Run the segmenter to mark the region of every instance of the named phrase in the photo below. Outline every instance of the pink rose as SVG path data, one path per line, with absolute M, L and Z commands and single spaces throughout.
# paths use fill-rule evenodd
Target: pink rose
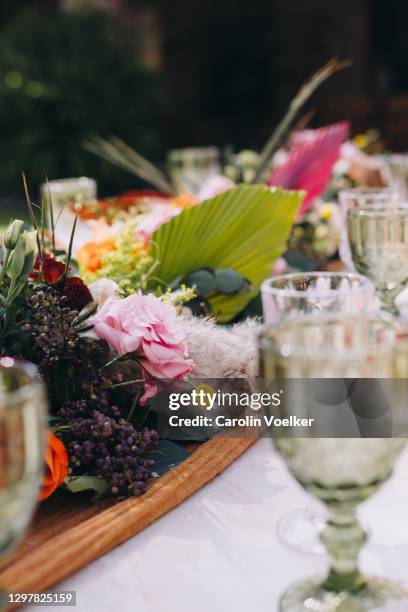
M 118 297 L 110 297 L 92 319 L 95 334 L 106 341 L 121 355 L 137 352 L 139 356 L 141 365 L 150 376 L 158 378 L 167 378 L 171 379 L 183 377 L 192 371 L 194 364 L 192 360 L 186 359 L 186 345 L 185 341 L 186 333 L 174 307 L 165 304 L 151 294 L 145 295 L 139 293 L 122 300 Z
M 140 405 L 143 406 L 149 399 L 153 397 L 157 394 L 158 388 L 156 384 L 148 383 L 150 382 L 145 382 L 144 387 L 144 391 L 142 395 L 139 400 Z

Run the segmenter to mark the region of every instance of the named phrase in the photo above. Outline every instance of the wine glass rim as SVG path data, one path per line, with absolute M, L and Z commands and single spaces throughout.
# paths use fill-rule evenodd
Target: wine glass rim
M 337 295 L 348 295 L 352 293 L 358 293 L 369 289 L 374 291 L 374 286 L 371 280 L 367 277 L 357 273 L 344 271 L 332 272 L 325 271 L 319 272 L 314 271 L 312 272 L 298 272 L 275 276 L 270 277 L 261 284 L 261 293 L 277 296 L 294 297 L 307 297 L 308 294 L 314 294 L 318 293 L 323 299 L 326 295 L 332 297 L 334 292 Z M 349 287 L 334 289 L 330 288 L 321 290 L 313 289 L 300 290 L 290 287 L 286 288 L 272 287 L 271 283 L 282 281 L 287 281 L 294 280 L 299 277 L 310 278 L 316 278 L 320 277 L 327 278 L 343 278 L 356 280 L 359 284 Z
M 405 163 L 408 163 L 408 152 L 400 152 L 398 153 L 392 153 L 388 155 L 385 155 L 385 158 L 388 159 L 399 161 L 401 161 Z
M 408 202 L 403 202 L 395 201 L 392 206 L 388 205 L 378 204 L 372 204 L 368 205 L 362 204 L 353 208 L 349 209 L 347 213 L 350 216 L 357 216 L 362 214 L 366 214 L 374 216 L 380 213 L 384 213 L 390 216 L 398 214 L 400 215 L 404 215 L 408 214 Z
M 41 385 L 41 381 L 38 374 L 38 370 L 36 366 L 30 362 L 13 357 L 5 356 L 0 358 L 0 374 L 5 371 L 13 369 L 18 371 L 26 375 L 29 379 L 22 386 L 10 392 L 4 393 L 0 390 L 0 399 L 5 398 L 7 406 L 23 402 L 32 394 L 33 390 Z
M 347 188 L 339 191 L 340 198 L 343 195 L 352 197 L 358 195 L 362 195 L 366 194 L 370 196 L 371 199 L 376 200 L 376 199 L 380 200 L 386 197 L 394 196 L 398 197 L 399 195 L 397 190 L 393 188 L 389 187 L 357 187 L 353 188 Z
M 198 146 L 196 147 L 192 147 L 178 148 L 170 150 L 168 154 L 168 159 L 171 161 L 177 161 L 186 157 L 189 157 L 197 159 L 203 159 L 208 157 L 219 158 L 220 154 L 220 149 L 216 146 Z
M 397 331 L 395 320 L 389 320 L 375 316 L 365 316 L 361 317 L 322 315 L 318 317 L 311 315 L 302 315 L 295 319 L 288 319 L 282 320 L 263 326 L 258 336 L 258 341 L 260 345 L 268 339 L 271 340 L 271 336 L 277 340 L 279 331 L 284 329 L 295 328 L 303 323 L 317 328 L 332 324 L 341 324 L 361 327 L 362 323 L 372 324 L 373 326 L 377 326 L 385 331 L 394 332 L 384 342 L 384 351 L 394 350 L 397 345 Z M 282 345 L 274 352 L 281 358 L 294 359 L 310 359 L 310 352 L 300 348 L 297 344 L 294 348 L 290 348 L 286 345 Z M 319 350 L 315 357 L 319 361 L 324 362 L 333 357 L 333 352 L 331 348 L 327 350 Z M 355 356 L 367 354 L 378 354 L 381 349 L 377 346 L 373 347 L 368 350 L 362 346 L 355 352 Z M 354 351 L 344 351 L 344 361 L 349 360 Z M 341 355 L 336 354 L 336 359 L 341 361 Z
M 82 187 L 96 184 L 95 180 L 89 177 L 83 176 L 77 177 L 72 177 L 57 179 L 55 179 L 46 183 L 42 183 L 41 187 L 48 190 L 48 187 L 52 191 L 59 191 L 61 186 L 68 186 L 73 183 L 76 187 L 78 184 Z

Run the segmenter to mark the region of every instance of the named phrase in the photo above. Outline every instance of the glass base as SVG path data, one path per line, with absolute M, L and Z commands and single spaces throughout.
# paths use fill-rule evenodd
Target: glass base
M 289 546 L 298 552 L 306 554 L 324 555 L 328 553 L 320 541 L 320 533 L 325 526 L 326 520 L 326 515 L 318 508 L 305 507 L 296 510 L 282 517 L 277 526 L 277 532 L 281 539 Z
M 323 588 L 321 580 L 312 578 L 296 584 L 288 589 L 281 598 L 279 612 L 363 612 L 376 609 L 399 601 L 406 600 L 408 610 L 408 592 L 398 585 L 381 578 L 371 577 L 366 580 L 363 588 L 354 593 L 329 591 Z
M 297 552 L 309 555 L 327 555 L 327 551 L 321 542 L 320 535 L 326 525 L 327 519 L 327 515 L 318 507 L 308 506 L 293 511 L 283 516 L 279 521 L 277 527 L 277 532 L 282 541 L 288 546 Z M 359 523 L 365 531 L 366 535 L 370 535 L 371 531 L 365 522 L 359 517 Z

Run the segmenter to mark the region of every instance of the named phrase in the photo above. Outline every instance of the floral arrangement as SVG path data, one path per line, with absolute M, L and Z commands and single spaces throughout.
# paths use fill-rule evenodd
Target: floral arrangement
M 303 197 L 302 192 L 286 191 L 262 185 L 238 185 L 203 201 L 188 194 L 174 198 L 162 198 L 157 195 L 134 194 L 112 200 L 109 217 L 104 215 L 101 207 L 97 218 L 90 219 L 89 210 L 82 214 L 86 204 L 78 210 L 72 208 L 72 220 L 80 229 L 82 224 L 87 224 L 85 235 L 89 238 L 89 228 L 92 233 L 90 240 L 76 243 L 73 253 L 83 278 L 89 285 L 106 277 L 117 284 L 123 296 L 131 295 L 138 291 L 148 291 L 177 305 L 184 304 L 196 314 L 210 314 L 223 323 L 234 319 L 257 293 L 261 282 L 270 275 L 277 260 L 284 249 L 298 209 Z M 65 228 L 57 227 L 56 237 L 58 241 L 64 240 Z M 115 202 L 120 202 L 114 214 Z
M 286 188 L 302 190 L 307 194 L 298 213 L 299 220 L 306 215 L 320 195 L 325 192 L 331 178 L 333 168 L 340 155 L 341 147 L 346 139 L 350 129 L 350 125 L 346 120 L 326 127 L 313 130 L 304 130 L 296 132 L 289 141 L 287 150 L 280 153 L 281 162 L 275 165 L 268 184 L 272 186 L 282 186 Z
M 314 202 L 312 207 L 293 227 L 288 243 L 288 248 L 285 257 L 289 264 L 295 268 L 308 270 L 317 269 L 321 269 L 326 264 L 327 260 L 332 258 L 336 255 L 340 243 L 341 221 L 340 210 L 336 202 L 324 202 L 320 200 Z
M 155 260 L 153 254 L 147 249 L 144 240 L 137 233 L 137 221 L 130 217 L 116 231 L 111 233 L 111 237 L 99 240 L 97 236 L 91 241 L 83 245 L 76 253 L 76 257 L 81 273 L 90 283 L 102 278 L 108 278 L 116 282 L 122 291 L 128 296 L 140 289 L 145 289 L 148 281 L 155 268 Z
M 226 322 L 238 314 L 254 294 L 251 290 L 257 276 L 240 269 L 238 260 L 229 260 L 226 250 L 221 249 L 222 257 L 214 263 L 210 256 L 200 261 L 200 265 L 190 260 L 191 254 L 182 249 L 188 260 L 171 267 L 172 274 L 163 274 L 168 262 L 173 260 L 182 241 L 189 243 L 188 233 L 195 232 L 190 225 L 193 215 L 189 214 L 197 205 L 211 201 L 224 193 L 232 193 L 236 184 L 258 185 L 303 191 L 303 202 L 297 213 L 297 230 L 291 240 L 292 249 L 298 240 L 300 250 L 311 247 L 319 256 L 330 249 L 335 236 L 331 225 L 324 222 L 314 229 L 315 213 L 308 214 L 328 185 L 336 162 L 349 130 L 349 122 L 343 122 L 315 130 L 293 130 L 293 122 L 303 105 L 321 83 L 349 63 L 333 60 L 312 76 L 292 101 L 286 114 L 260 152 L 246 151 L 236 154 L 230 151 L 220 174 L 212 176 L 199 185 L 198 193 L 178 193 L 175 178 L 166 174 L 121 140 L 113 138 L 108 141 L 97 137 L 85 144 L 87 149 L 137 176 L 158 190 L 144 193 L 137 192 L 93 203 L 83 203 L 79 215 L 80 220 L 92 225 L 91 233 L 76 253 L 81 271 L 89 281 L 105 277 L 115 280 L 126 294 L 136 290 L 188 286 L 193 287 L 198 295 L 196 301 L 190 305 L 195 312 L 215 315 L 222 322 Z M 161 231 L 162 226 L 177 227 L 177 244 L 164 241 L 165 230 Z M 228 284 L 217 284 L 214 280 L 221 269 L 222 276 L 228 270 Z M 227 306 L 225 298 L 218 300 L 217 293 L 228 297 L 230 285 L 237 288 Z M 234 202 L 230 201 L 230 225 L 237 218 Z M 202 227 L 213 226 L 212 220 L 202 219 Z M 190 248 L 200 249 L 201 245 L 198 239 Z M 330 233 L 330 238 L 318 239 L 323 233 Z M 264 278 L 272 272 L 272 266 L 265 271 Z M 244 236 L 233 240 L 244 240 L 247 232 L 243 227 Z M 237 294 L 248 296 L 238 301 Z M 252 247 L 255 253 L 258 246 L 253 243 Z M 176 221 L 180 215 L 184 223 Z M 271 248 L 272 242 L 263 248 Z
M 182 196 L 177 198 L 167 198 L 156 192 L 132 192 L 122 196 L 85 204 L 78 208 L 78 223 L 93 223 L 91 240 L 85 243 L 76 251 L 75 255 L 82 274 L 90 281 L 100 278 L 109 278 L 115 281 L 127 296 L 140 289 L 146 290 L 152 280 L 157 283 L 152 277 L 157 266 L 157 260 L 149 244 L 152 234 L 163 223 L 169 220 L 187 208 L 199 202 L 195 197 Z M 77 211 L 72 207 L 73 220 Z
M 185 194 L 177 197 L 163 197 L 158 193 L 149 192 L 145 194 L 139 192 L 95 203 L 84 204 L 78 215 L 88 223 L 93 223 L 92 240 L 82 246 L 76 254 L 80 269 L 88 281 L 106 277 L 115 280 L 126 294 L 142 289 L 151 288 L 158 284 L 166 288 L 161 277 L 160 227 L 171 222 L 176 223 L 175 217 L 184 212 L 183 217 L 187 218 L 189 210 L 202 202 L 202 197 Z M 339 236 L 338 213 L 334 205 L 322 207 L 318 196 L 326 190 L 332 175 L 332 171 L 349 130 L 347 121 L 315 130 L 305 130 L 298 132 L 291 137 L 287 149 L 281 149 L 277 154 L 274 169 L 267 183 L 271 186 L 282 186 L 303 191 L 306 195 L 297 213 L 296 222 L 289 241 L 288 261 L 303 265 L 305 260 L 317 266 L 337 251 Z M 186 267 L 174 269 L 174 276 L 164 279 L 172 289 L 178 286 L 194 287 L 199 297 L 188 306 L 196 313 L 214 313 L 209 297 L 217 289 L 220 293 L 249 292 L 252 278 L 241 274 L 234 261 L 228 265 L 229 270 L 225 273 L 226 263 L 217 271 L 209 257 L 200 268 Z M 235 186 L 231 179 L 219 176 L 202 185 L 201 193 L 211 199 Z M 177 234 L 187 240 L 187 230 L 194 230 L 184 224 L 184 231 Z M 248 150 L 246 163 L 242 157 L 249 173 L 251 155 Z M 215 282 L 221 273 L 226 283 Z M 166 257 L 174 258 L 173 253 L 165 253 Z M 231 209 L 231 224 L 235 213 Z M 198 242 L 194 248 L 201 248 Z
M 375 130 L 370 130 L 366 133 L 355 135 L 354 138 L 343 143 L 340 149 L 339 157 L 333 168 L 331 179 L 325 195 L 328 200 L 336 200 L 340 190 L 356 187 L 361 187 L 376 188 L 385 186 L 383 146 L 379 133 Z
M 201 203 L 185 198 L 171 202 L 176 214 L 155 230 L 158 202 L 146 208 L 146 202 L 136 204 L 140 211 L 135 215 L 123 206 L 120 231 L 113 227 L 120 219 L 95 219 L 103 230 L 116 232 L 103 240 L 112 240 L 112 248 L 101 248 L 99 264 L 89 253 L 89 244 L 76 255 L 86 276 L 78 276 L 74 252 L 75 232 L 81 220 L 76 213 L 66 252 L 59 249 L 52 205 L 50 209 L 51 235 L 47 235 L 44 227 L 45 207 L 40 207 L 40 218 L 26 191 L 31 227 L 15 219 L 2 236 L 0 263 L 0 348 L 2 354 L 25 359 L 35 364 L 46 386 L 50 409 L 50 420 L 41 500 L 51 495 L 62 485 L 74 492 L 93 490 L 99 495 L 110 495 L 119 499 L 143 493 L 153 473 L 159 474 L 186 457 L 186 451 L 174 444 L 168 464 L 163 444 L 155 430 L 156 414 L 149 408 L 149 400 L 157 394 L 159 381 L 175 381 L 191 374 L 195 365 L 187 353 L 187 321 L 179 306 L 196 295 L 185 283 L 199 288 L 213 312 L 222 322 L 229 320 L 244 307 L 283 251 L 303 194 L 260 186 L 239 186 Z M 203 243 L 204 227 L 210 243 Z M 119 281 L 115 282 L 115 264 Z
M 54 238 L 47 240 L 35 217 L 33 205 L 29 201 L 29 206 L 33 227 L 26 230 L 22 221 L 14 220 L 3 234 L 0 277 L 0 346 L 3 354 L 23 358 L 35 363 L 47 387 L 50 409 L 50 428 L 45 459 L 46 469 L 40 497 L 44 500 L 62 484 L 74 491 L 87 489 L 121 498 L 142 494 L 152 474 L 155 447 L 159 444 L 157 432 L 139 421 L 147 418 L 141 408 L 156 391 L 154 378 L 177 379 L 191 372 L 194 363 L 187 358 L 184 326 L 174 307 L 153 295 L 135 294 L 123 299 L 119 297 L 120 289 L 113 281 L 101 280 L 88 287 L 81 278 L 71 274 L 71 250 L 62 258 L 57 256 Z
M 320 269 L 326 265 L 327 260 L 336 256 L 340 241 L 341 219 L 338 204 L 338 195 L 340 190 L 356 187 L 384 187 L 383 173 L 383 160 L 378 156 L 383 147 L 377 131 L 371 130 L 364 134 L 357 134 L 352 140 L 345 140 L 346 131 L 343 138 L 338 138 L 342 129 L 346 129 L 346 121 L 320 130 L 315 130 L 317 137 L 313 143 L 312 131 L 306 130 L 295 136 L 294 150 L 291 146 L 281 165 L 276 170 L 276 175 L 283 171 L 285 179 L 292 180 L 284 183 L 292 188 L 304 188 L 309 194 L 304 201 L 288 242 L 288 251 L 285 256 L 291 266 L 307 270 L 312 269 Z M 318 172 L 294 172 L 302 168 L 301 158 L 308 157 L 313 147 L 331 143 L 335 145 L 336 138 L 338 148 L 335 163 Z M 325 174 L 325 186 L 320 190 L 321 196 L 313 199 L 309 196 Z M 313 159 L 302 159 L 307 167 L 313 167 Z M 296 144 L 300 140 L 299 149 Z M 302 141 L 307 145 L 302 147 Z

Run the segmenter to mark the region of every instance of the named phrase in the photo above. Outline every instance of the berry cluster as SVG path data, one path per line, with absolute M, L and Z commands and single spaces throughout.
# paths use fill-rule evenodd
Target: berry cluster
M 159 440 L 156 432 L 148 429 L 137 430 L 130 422 L 123 418 L 119 406 L 111 401 L 109 387 L 124 380 L 122 375 L 102 368 L 109 360 L 109 347 L 104 341 L 80 334 L 76 325 L 78 311 L 70 307 L 65 296 L 53 286 L 34 283 L 28 303 L 28 314 L 21 328 L 30 338 L 25 347 L 23 356 L 37 364 L 47 385 L 53 413 L 61 420 L 60 436 L 66 447 L 70 462 L 71 475 L 91 474 L 103 477 L 109 485 L 112 495 L 122 498 L 143 493 L 155 461 L 146 458 L 145 452 Z
M 44 371 L 54 367 L 62 361 L 66 363 L 75 360 L 77 355 L 78 345 L 80 338 L 74 326 L 75 319 L 78 315 L 78 311 L 74 310 L 69 307 L 67 298 L 48 285 L 37 285 L 29 300 L 28 307 L 31 319 L 22 325 L 22 330 L 31 333 L 33 342 L 28 348 L 32 360 Z
M 80 400 L 76 402 L 68 402 L 59 409 L 59 414 L 69 427 L 62 430 L 62 437 L 68 452 L 73 471 L 77 474 L 90 472 L 103 477 L 107 482 L 113 495 L 119 497 L 125 497 L 142 494 L 151 475 L 151 468 L 155 461 L 144 456 L 150 447 L 158 441 L 157 433 L 147 428 L 136 430 L 133 425 L 123 418 L 118 417 L 120 411 L 117 406 L 112 406 L 111 411 L 114 416 L 108 416 L 95 407 L 98 402 L 90 400 Z

